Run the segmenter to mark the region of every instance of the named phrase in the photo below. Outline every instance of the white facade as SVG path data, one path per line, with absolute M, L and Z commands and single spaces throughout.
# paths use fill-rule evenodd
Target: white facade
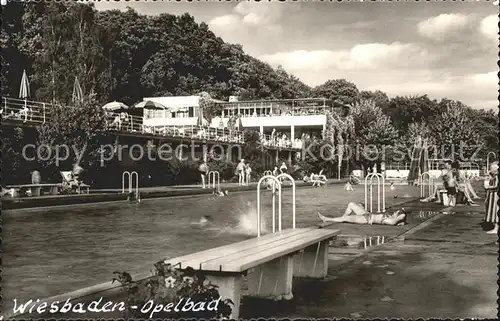
M 258 117 L 260 116 L 241 117 L 241 122 L 243 129 L 251 129 L 259 131 L 262 135 L 273 130 L 290 132 L 290 138 L 292 141 L 301 136 L 296 134 L 296 129 L 298 129 L 306 127 L 310 129 L 316 130 L 319 132 L 323 130 L 326 125 L 326 115 L 301 115 L 299 116 L 266 116 Z M 216 128 L 220 127 L 220 117 L 212 119 L 210 126 Z M 229 118 L 222 118 L 224 124 L 226 127 Z
M 143 101 L 150 101 L 165 107 L 163 108 L 144 108 L 143 113 L 143 124 L 147 126 L 195 126 L 198 124 L 199 110 L 200 96 L 179 96 L 177 97 L 149 97 L 143 98 Z

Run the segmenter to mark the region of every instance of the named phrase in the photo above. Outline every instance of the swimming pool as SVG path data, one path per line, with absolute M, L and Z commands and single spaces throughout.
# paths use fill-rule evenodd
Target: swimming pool
M 140 203 L 131 204 L 120 202 L 21 210 L 4 211 L 3 220 L 4 257 L 2 279 L 4 306 L 11 306 L 14 298 L 21 300 L 42 298 L 105 282 L 111 280 L 113 271 L 126 271 L 133 274 L 150 270 L 153 263 L 163 258 L 177 256 L 219 246 L 253 237 L 249 230 L 255 230 L 255 215 L 256 191 L 231 194 L 216 198 L 206 195 L 144 200 Z M 321 188 L 297 188 L 297 227 L 309 226 L 318 224 L 317 211 L 331 215 L 340 215 L 348 201 L 362 201 L 364 190 L 358 186 L 354 192 L 345 192 L 342 185 L 333 185 Z M 291 227 L 291 189 L 283 190 L 283 228 Z M 262 192 L 262 212 L 269 231 L 271 224 L 271 192 Z M 204 215 L 212 216 L 213 226 L 200 226 L 195 224 Z M 416 188 L 404 187 L 414 196 L 420 191 Z M 388 207 L 393 201 L 392 197 L 387 197 Z

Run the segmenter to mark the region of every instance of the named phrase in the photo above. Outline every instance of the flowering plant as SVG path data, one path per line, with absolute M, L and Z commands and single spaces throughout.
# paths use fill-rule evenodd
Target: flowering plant
M 114 272 L 113 282 L 119 282 L 128 295 L 127 302 L 126 318 L 153 318 L 153 305 L 162 304 L 165 308 L 154 313 L 154 318 L 193 318 L 202 319 L 227 318 L 231 315 L 233 302 L 228 299 L 222 300 L 218 291 L 218 287 L 210 283 L 202 273 L 191 268 L 180 270 L 162 260 L 154 264 L 151 278 L 139 281 L 134 281 L 128 272 Z M 151 308 L 148 308 L 148 302 L 151 302 Z M 210 304 L 216 302 L 214 309 L 214 303 L 210 308 Z M 169 303 L 171 308 L 166 309 Z M 187 302 L 192 302 L 187 304 L 188 308 L 185 308 Z

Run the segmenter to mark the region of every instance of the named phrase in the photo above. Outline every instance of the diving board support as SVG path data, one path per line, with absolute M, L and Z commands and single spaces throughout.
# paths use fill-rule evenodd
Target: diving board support
M 320 278 L 326 277 L 328 268 L 328 260 L 329 240 L 325 240 L 307 247 L 302 250 L 295 256 L 294 261 L 294 268 L 293 273 L 295 277 Z
M 292 289 L 292 282 L 294 275 L 294 259 L 292 255 L 286 255 L 256 267 L 247 277 L 248 281 L 248 291 L 250 296 L 280 300 L 282 299 L 289 300 L 293 298 Z

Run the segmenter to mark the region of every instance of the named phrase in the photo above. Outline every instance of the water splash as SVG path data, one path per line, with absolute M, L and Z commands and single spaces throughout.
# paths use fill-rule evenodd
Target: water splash
M 250 235 L 255 236 L 257 235 L 257 211 L 250 201 L 246 203 L 246 208 L 237 210 L 237 222 L 235 226 L 232 226 L 228 224 L 221 228 L 217 228 L 218 230 L 217 237 L 224 233 L 227 234 Z M 263 216 L 261 218 L 261 233 L 267 233 L 267 226 Z
M 257 235 L 258 224 L 257 223 L 257 210 L 251 202 L 247 202 L 245 210 L 239 210 L 238 217 L 238 223 L 236 227 L 236 231 L 243 234 L 253 235 Z M 261 216 L 261 232 L 266 232 L 267 228 L 266 223 L 264 217 Z

